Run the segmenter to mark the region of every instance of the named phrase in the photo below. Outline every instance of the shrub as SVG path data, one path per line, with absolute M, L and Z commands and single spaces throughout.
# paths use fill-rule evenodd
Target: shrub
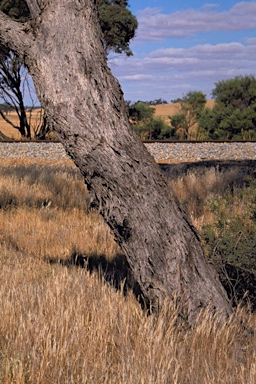
M 247 296 L 254 310 L 256 310 L 256 209 L 256 180 L 250 180 L 240 189 L 232 193 L 227 193 L 221 198 L 219 197 L 211 199 L 208 203 L 210 211 L 214 213 L 215 219 L 212 224 L 207 224 L 202 227 L 201 234 L 205 248 L 206 256 L 217 268 L 220 278 L 232 301 L 235 305 Z

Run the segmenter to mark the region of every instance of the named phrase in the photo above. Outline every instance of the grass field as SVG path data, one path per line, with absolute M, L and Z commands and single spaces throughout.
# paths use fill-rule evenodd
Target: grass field
M 166 302 L 160 314 L 147 316 L 131 293 L 124 295 L 123 289 L 115 289 L 110 282 L 106 283 L 107 269 L 82 268 L 75 264 L 74 255 L 84 255 L 95 260 L 99 258 L 106 261 L 105 265 L 110 266 L 117 260 L 122 260 L 120 250 L 113 240 L 111 233 L 96 211 L 88 211 L 88 201 L 86 188 L 76 168 L 67 162 L 47 162 L 3 160 L 0 167 L 0 295 L 1 307 L 0 330 L 0 382 L 7 384 L 39 383 L 154 384 L 256 384 L 255 335 L 245 332 L 243 325 L 255 330 L 256 316 L 246 309 L 238 308 L 226 324 L 221 326 L 207 312 L 203 312 L 195 328 L 187 330 L 177 325 L 176 309 L 174 303 Z M 198 181 L 195 193 L 195 178 L 177 178 L 172 184 L 180 200 L 186 202 L 189 195 L 204 194 L 207 199 L 204 185 L 208 184 L 208 195 L 215 193 L 215 185 L 223 181 L 222 175 L 212 171 Z M 210 219 L 205 211 L 201 212 L 200 220 L 192 214 L 196 206 L 191 203 L 188 207 L 195 224 L 200 226 L 202 222 Z
M 168 117 L 177 114 L 181 113 L 181 108 L 179 103 L 174 103 L 172 104 L 162 104 L 154 106 L 153 107 L 155 110 L 155 115 L 162 118 L 162 119 L 166 121 L 166 123 L 169 123 L 170 121 Z M 208 100 L 205 107 L 212 108 L 213 104 L 214 104 L 214 100 Z
M 155 110 L 155 116 L 160 117 L 168 123 L 169 123 L 168 117 L 180 112 L 180 105 L 177 103 L 173 104 L 164 104 L 153 106 Z M 9 137 L 13 139 L 21 139 L 19 132 L 13 128 L 0 116 L 0 130 L 4 135 Z M 41 109 L 34 109 L 31 114 L 30 119 L 31 119 L 32 137 L 33 135 L 33 127 L 37 126 L 39 121 L 40 113 Z M 16 113 L 12 112 L 8 114 L 8 118 L 15 124 L 18 124 L 18 121 Z M 207 102 L 207 107 L 211 107 L 215 101 L 209 99 Z
M 18 130 L 11 127 L 10 123 L 9 125 L 0 115 L 0 131 L 6 136 L 11 138 L 12 139 L 17 139 L 17 140 L 21 139 L 21 135 L 20 135 Z M 32 137 L 34 132 L 34 130 L 33 129 L 38 126 L 38 125 L 40 121 L 40 117 L 41 109 L 34 109 L 31 113 L 31 114 L 28 113 L 29 122 L 30 122 Z M 19 123 L 17 115 L 15 112 L 9 112 L 7 116 L 9 120 L 11 120 L 12 124 L 19 125 Z

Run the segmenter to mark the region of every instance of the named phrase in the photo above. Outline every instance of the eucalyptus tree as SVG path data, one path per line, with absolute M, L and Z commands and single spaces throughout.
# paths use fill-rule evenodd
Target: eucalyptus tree
M 213 313 L 218 312 L 224 320 L 232 311 L 225 291 L 212 268 L 205 260 L 199 239 L 187 215 L 178 205 L 167 181 L 142 143 L 131 128 L 127 114 L 127 110 L 119 83 L 108 68 L 102 34 L 99 23 L 97 9 L 93 0 L 26 0 L 30 13 L 30 21 L 23 23 L 17 22 L 0 12 L 0 41 L 15 52 L 23 60 L 31 75 L 40 101 L 57 136 L 81 172 L 87 185 L 90 196 L 91 206 L 97 209 L 111 229 L 115 238 L 125 255 L 135 280 L 140 288 L 142 296 L 155 308 L 161 305 L 164 299 L 176 298 L 179 303 L 179 316 L 185 321 L 192 325 L 203 307 L 210 306 Z

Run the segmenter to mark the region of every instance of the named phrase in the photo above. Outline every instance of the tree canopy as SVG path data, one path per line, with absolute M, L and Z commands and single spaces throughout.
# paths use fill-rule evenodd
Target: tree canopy
M 132 55 L 129 45 L 131 39 L 135 36 L 135 32 L 138 26 L 138 23 L 136 18 L 127 7 L 128 7 L 128 1 L 124 0 L 98 0 L 98 8 L 100 24 L 102 30 L 104 35 L 104 41 L 106 52 L 113 51 L 117 53 L 121 53 L 124 52 L 128 56 Z
M 253 76 L 238 76 L 234 78 L 217 82 L 212 92 L 212 95 L 216 102 L 212 109 L 206 108 L 202 114 L 200 121 L 200 126 L 203 131 L 205 136 L 211 139 L 225 139 L 234 140 L 255 139 L 256 137 L 256 78 Z

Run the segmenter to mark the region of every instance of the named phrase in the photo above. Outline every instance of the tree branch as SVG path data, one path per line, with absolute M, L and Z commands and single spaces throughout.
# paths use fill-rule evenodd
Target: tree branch
M 41 11 L 37 0 L 26 0 L 27 5 L 29 9 L 31 17 L 34 19 L 36 19 L 39 15 Z
M 30 50 L 30 48 L 33 43 L 33 37 L 31 33 L 29 33 L 29 25 L 26 23 L 21 23 L 13 20 L 2 12 L 0 10 L 0 43 L 15 52 L 20 58 L 23 61 L 28 54 Z
M 12 121 L 8 119 L 6 115 L 5 115 L 1 109 L 0 110 L 0 115 L 7 123 L 13 127 L 13 128 L 18 130 L 19 128 L 19 127 L 15 125 Z
M 9 137 L 2 133 L 0 129 L 0 140 L 11 140 L 13 139 Z

